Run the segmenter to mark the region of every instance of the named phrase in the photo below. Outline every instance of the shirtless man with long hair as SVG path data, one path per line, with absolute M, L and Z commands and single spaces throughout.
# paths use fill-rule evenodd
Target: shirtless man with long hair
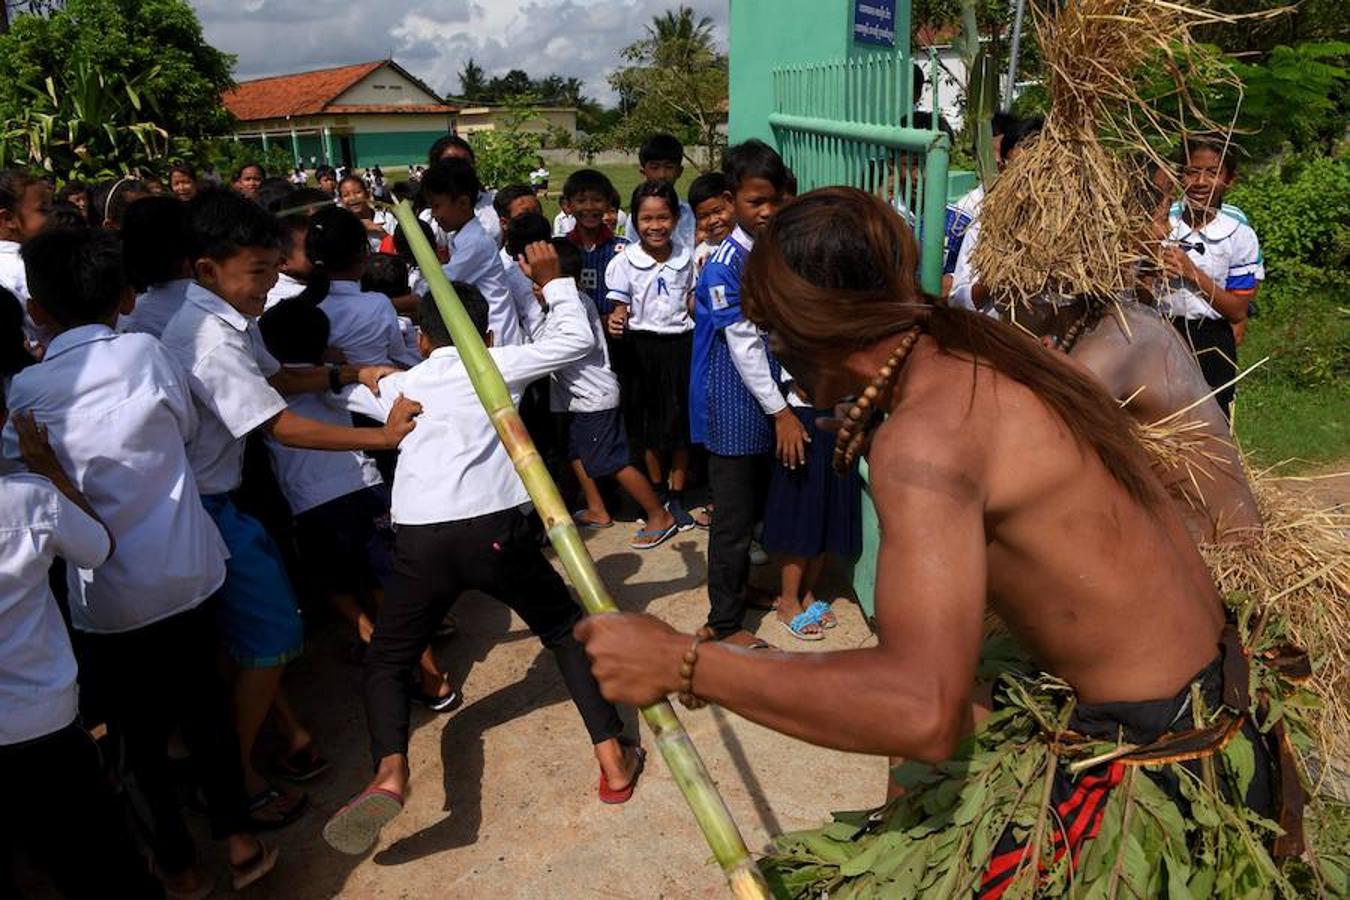
M 772 349 L 822 409 L 853 396 L 866 408 L 850 429 L 856 437 L 873 411 L 883 416 L 867 452 L 882 534 L 876 589 L 876 647 L 808 654 L 750 650 L 711 643 L 698 645 L 691 676 L 681 672 L 692 640 L 650 615 L 616 614 L 589 618 L 577 626 L 606 698 L 643 705 L 676 692 L 695 695 L 790 736 L 840 750 L 935 762 L 948 759 L 973 726 L 972 702 L 987 607 L 994 610 L 1039 666 L 1073 688 L 1080 711 L 1103 704 L 1169 709 L 1144 742 L 1191 724 L 1185 701 L 1194 682 L 1215 690 L 1226 618 L 1213 579 L 1134 435 L 1134 426 L 1097 380 L 1059 354 L 1046 353 L 1021 331 L 972 312 L 930 305 L 915 282 L 917 251 L 909 228 L 878 200 L 851 188 L 811 192 L 778 213 L 747 262 L 744 287 L 745 314 L 768 331 Z M 1257 768 L 1269 768 L 1259 748 Z

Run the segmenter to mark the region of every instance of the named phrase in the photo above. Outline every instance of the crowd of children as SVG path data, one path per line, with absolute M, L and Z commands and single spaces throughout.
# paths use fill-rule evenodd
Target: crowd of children
M 459 593 L 477 587 L 511 606 L 552 652 L 594 745 L 604 803 L 630 797 L 645 758 L 597 687 L 572 630 L 581 613 L 543 554 L 524 489 L 481 406 L 402 231 L 362 178 L 319 169 L 316 188 L 248 163 L 220 186 L 177 164 L 165 183 L 141 176 L 53 191 L 47 181 L 15 170 L 0 171 L 0 274 L 6 423 L 0 489 L 7 498 L 0 573 L 0 693 L 7 701 L 0 751 L 42 782 L 60 765 L 64 784 L 84 787 L 44 800 L 44 825 L 14 838 L 74 896 L 90 895 L 90 873 L 62 870 L 60 822 L 79 820 L 102 870 L 136 896 L 205 897 L 214 882 L 196 863 L 170 744 L 184 746 L 216 840 L 225 841 L 235 889 L 266 876 L 278 855 L 255 835 L 301 818 L 308 798 L 296 786 L 323 773 L 329 762 L 285 695 L 282 672 L 304 649 L 303 601 L 323 597 L 353 630 L 352 653 L 363 658 L 374 780 L 324 827 L 325 838 L 343 852 L 364 853 L 407 793 L 408 703 L 447 712 L 461 701 L 430 649 Z M 622 516 L 611 482 L 634 501 L 634 550 L 653 551 L 683 529 L 710 528 L 710 622 L 722 636 L 745 642 L 744 608 L 769 603 L 748 590 L 751 544 L 766 501 L 785 521 L 764 529 L 764 544 L 786 555 L 780 616 L 796 637 L 817 640 L 833 618 L 810 592 L 823 552 L 856 553 L 857 483 L 832 476 L 825 442 L 759 333 L 738 314 L 737 271 L 755 233 L 783 200 L 788 173 L 772 149 L 756 142 L 728 151 L 725 172 L 698 177 L 682 200 L 683 146 L 669 135 L 653 136 L 640 152 L 641 181 L 624 213 L 614 185 L 597 169 L 573 171 L 561 189 L 566 218 L 552 225 L 542 216 L 540 181 L 488 191 L 479 181 L 470 145 L 452 134 L 437 141 L 413 190 L 424 231 L 561 479 L 575 488 L 578 527 L 606 529 Z M 141 797 L 153 871 L 143 866 L 82 724 L 103 723 Z M 705 472 L 712 503 L 691 499 Z
M 353 630 L 353 654 L 362 657 L 374 779 L 324 826 L 325 839 L 341 852 L 365 853 L 407 796 L 409 702 L 448 712 L 461 698 L 430 650 L 460 592 L 479 588 L 513 608 L 553 654 L 594 746 L 604 803 L 630 797 L 645 759 L 598 688 L 572 630 L 581 613 L 545 556 L 523 486 L 479 401 L 404 234 L 366 179 L 320 167 L 315 188 L 248 163 L 225 186 L 204 184 L 190 165 L 172 166 L 166 183 L 142 177 L 61 188 L 19 170 L 0 171 L 0 424 L 6 421 L 0 463 L 0 755 L 49 788 L 31 828 L 16 837 L 72 896 L 92 896 L 101 878 L 116 877 L 128 896 L 206 897 L 212 879 L 197 866 L 168 752 L 171 739 L 186 746 L 215 837 L 225 842 L 236 889 L 267 875 L 277 857 L 255 834 L 291 824 L 306 811 L 301 785 L 329 765 L 282 689 L 283 669 L 304 651 L 303 599 L 325 598 Z M 603 172 L 581 168 L 564 180 L 560 215 L 550 224 L 539 201 L 548 180 L 542 163 L 529 184 L 484 187 L 469 143 L 450 133 L 430 147 L 425 170 L 402 190 L 559 480 L 574 490 L 577 527 L 607 530 L 621 514 L 613 483 L 636 505 L 632 549 L 651 552 L 682 530 L 708 528 L 708 626 L 718 640 L 764 647 L 745 625 L 749 607 L 771 609 L 789 638 L 818 642 L 836 622 L 828 598 L 818 593 L 827 554 L 849 561 L 861 548 L 861 485 L 856 469 L 839 476 L 810 402 L 741 309 L 741 271 L 757 237 L 795 190 L 795 179 L 773 148 L 754 140 L 727 149 L 721 171 L 699 176 L 681 199 L 684 147 L 671 135 L 653 135 L 639 152 L 640 182 L 626 206 Z M 1262 272 L 1255 234 L 1221 198 L 1233 174 L 1223 155 L 1196 148 L 1181 170 L 1187 205 L 1170 213 L 1167 306 L 1193 341 L 1243 320 Z M 106 723 L 143 798 L 155 878 L 140 863 L 81 721 Z M 981 308 L 989 293 L 968 270 L 982 197 L 969 196 L 948 214 L 949 302 Z M 782 562 L 778 591 L 757 591 L 748 578 L 759 541 Z M 1002 164 L 1037 125 L 999 119 Z M 100 874 L 59 864 L 71 839 L 92 848 Z M 270 720 L 278 737 L 275 758 L 262 761 L 260 735 Z M 1234 350 L 1232 328 L 1212 342 Z

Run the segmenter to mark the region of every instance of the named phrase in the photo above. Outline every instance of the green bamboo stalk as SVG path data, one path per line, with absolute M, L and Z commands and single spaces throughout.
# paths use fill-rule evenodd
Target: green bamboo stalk
M 410 204 L 404 200 L 393 209 L 476 391 L 546 527 L 547 534 L 588 614 L 619 611 L 607 590 L 559 492 L 520 417 L 504 381 L 419 226 Z M 703 762 L 668 700 L 641 709 L 664 759 L 726 877 L 733 896 L 745 900 L 770 897 L 769 889 Z

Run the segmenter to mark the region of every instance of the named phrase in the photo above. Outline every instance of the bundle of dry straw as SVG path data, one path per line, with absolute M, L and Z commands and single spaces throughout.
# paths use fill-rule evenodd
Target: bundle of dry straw
M 1324 706 L 1312 713 L 1323 761 L 1350 773 L 1350 512 L 1339 506 L 1322 506 L 1300 491 L 1292 489 L 1295 478 L 1285 484 L 1266 473 L 1248 473 L 1266 525 L 1261 535 L 1240 543 L 1207 545 L 1200 548 L 1223 594 L 1247 596 L 1259 612 L 1273 614 L 1287 623 L 1288 638 L 1308 651 L 1313 664 L 1312 689 Z
M 1031 10 L 1046 68 L 1050 106 L 1041 135 L 1022 144 L 1018 157 L 990 188 L 981 212 L 979 237 L 971 261 L 982 283 L 990 286 L 1001 304 L 1074 297 L 1116 298 L 1132 286 L 1132 272 L 1141 256 L 1149 255 L 1151 208 L 1145 200 L 1146 162 L 1166 165 L 1157 148 L 1189 133 L 1227 131 L 1225 124 L 1211 122 L 1195 97 L 1194 46 L 1190 33 L 1193 26 L 1222 19 L 1206 11 L 1156 0 L 1030 0 Z M 1159 92 L 1154 78 L 1146 101 L 1139 75 L 1147 65 L 1153 73 L 1164 72 L 1171 89 Z M 1205 80 L 1230 77 L 1222 66 L 1206 68 Z
M 1255 605 L 1255 613 L 1270 615 L 1284 623 L 1289 640 L 1308 651 L 1313 667 L 1311 689 L 1323 705 L 1308 716 L 1315 727 L 1321 764 L 1316 770 L 1324 776 L 1333 768 L 1350 774 L 1350 511 L 1342 506 L 1318 503 L 1313 492 L 1296 489 L 1300 479 L 1284 479 L 1246 467 L 1246 476 L 1256 498 L 1265 529 L 1238 542 L 1202 544 L 1200 549 L 1221 592 L 1228 598 L 1241 598 Z M 1170 420 L 1140 428 L 1141 443 L 1159 466 L 1189 471 L 1195 497 L 1203 504 L 1205 470 L 1228 462 L 1208 452 L 1204 425 L 1190 420 Z

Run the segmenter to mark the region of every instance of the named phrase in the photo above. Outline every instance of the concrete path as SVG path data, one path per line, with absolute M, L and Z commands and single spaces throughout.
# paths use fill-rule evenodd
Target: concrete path
M 633 800 L 621 808 L 604 807 L 596 799 L 598 773 L 580 720 L 568 699 L 551 658 L 503 605 L 473 594 L 456 607 L 460 633 L 439 645 L 437 654 L 466 692 L 465 706 L 442 718 L 416 711 L 412 744 L 413 792 L 405 812 L 387 828 L 375 852 L 364 858 L 345 857 L 326 847 L 319 834 L 324 820 L 363 785 L 369 771 L 359 668 L 343 660 L 344 630 L 335 623 L 324 628 L 305 657 L 288 676 L 287 691 L 315 731 L 334 768 L 310 788 L 312 808 L 301 821 L 272 838 L 283 851 L 280 868 L 247 896 L 304 900 L 339 896 L 346 898 L 484 897 L 501 898 L 677 898 L 726 896 L 720 874 L 659 754 L 654 753 Z M 714 707 L 693 713 L 678 708 L 752 850 L 762 848 L 770 834 L 819 824 L 833 811 L 879 804 L 884 787 L 885 761 L 823 750 L 777 735 Z M 648 611 L 689 632 L 706 616 L 706 532 L 681 534 L 665 547 L 639 554 L 626 546 L 634 526 L 621 523 L 589 537 L 590 549 L 623 609 Z M 839 626 L 821 643 L 796 642 L 769 616 L 759 622 L 759 634 L 777 645 L 807 651 L 856 647 L 872 639 L 854 604 L 838 603 Z M 755 569 L 755 581 L 772 588 L 777 570 L 771 566 Z M 208 861 L 220 860 L 212 847 L 204 853 Z

